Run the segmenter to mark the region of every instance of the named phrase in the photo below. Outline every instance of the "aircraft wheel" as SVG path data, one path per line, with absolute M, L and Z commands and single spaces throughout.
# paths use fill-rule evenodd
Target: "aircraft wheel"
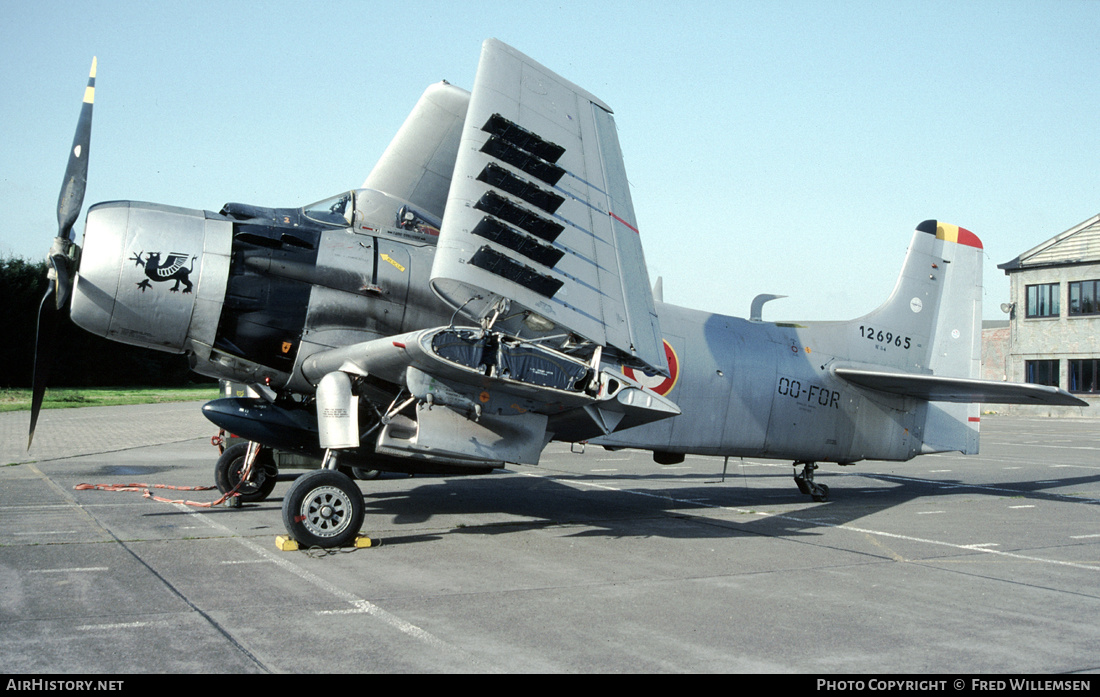
M 277 469 L 270 450 L 262 447 L 254 467 L 252 481 L 241 486 L 238 492 L 241 501 L 249 503 L 263 501 L 270 495 L 276 484 Z M 232 491 L 240 481 L 248 448 L 248 442 L 232 445 L 224 451 L 215 464 L 215 483 L 222 494 Z
M 357 467 L 352 467 L 352 471 L 356 479 L 361 480 L 372 480 L 378 478 L 382 474 L 380 470 Z
M 364 505 L 362 493 L 354 482 L 346 475 L 334 470 L 321 469 L 308 472 L 297 479 L 284 498 L 282 510 L 283 522 L 290 536 L 303 546 L 327 548 L 345 546 L 351 543 L 359 533 L 364 517 Z
M 812 496 L 812 500 L 816 502 L 823 502 L 828 499 L 829 487 L 824 484 L 815 484 L 815 490 Z

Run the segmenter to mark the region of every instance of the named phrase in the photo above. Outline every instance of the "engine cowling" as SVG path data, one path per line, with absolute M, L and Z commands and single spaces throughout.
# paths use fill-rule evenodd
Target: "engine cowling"
M 146 203 L 123 201 L 97 204 L 88 210 L 83 248 L 73 293 L 71 319 L 85 330 L 113 340 L 174 353 L 190 352 L 213 345 L 225 294 L 230 263 L 233 228 L 230 220 L 204 211 Z

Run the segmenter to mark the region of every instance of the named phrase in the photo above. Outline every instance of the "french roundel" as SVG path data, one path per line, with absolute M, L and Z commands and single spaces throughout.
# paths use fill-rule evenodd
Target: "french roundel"
M 629 378 L 633 379 L 662 396 L 667 395 L 673 388 L 677 382 L 679 371 L 679 361 L 677 355 L 668 341 L 664 339 L 663 343 L 670 374 L 667 378 L 658 374 L 653 374 L 628 367 L 623 367 L 623 374 Z

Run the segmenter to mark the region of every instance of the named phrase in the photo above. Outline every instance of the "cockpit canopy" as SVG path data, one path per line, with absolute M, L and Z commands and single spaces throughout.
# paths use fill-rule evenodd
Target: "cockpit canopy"
M 268 222 L 280 227 L 305 227 L 313 229 L 351 228 L 358 233 L 373 233 L 381 231 L 434 244 L 439 233 L 441 221 L 401 200 L 380 191 L 369 189 L 347 191 L 299 208 L 271 208 L 239 203 L 226 203 L 219 213 L 239 221 Z
M 302 217 L 321 224 L 342 227 L 347 227 L 353 224 L 355 205 L 355 191 L 348 191 L 305 206 L 300 209 Z

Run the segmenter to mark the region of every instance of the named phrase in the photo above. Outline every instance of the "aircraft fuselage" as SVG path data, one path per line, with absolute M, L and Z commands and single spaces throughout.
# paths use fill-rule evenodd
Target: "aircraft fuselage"
M 647 448 L 675 462 L 674 454 L 729 455 L 849 463 L 864 459 L 906 460 L 921 451 L 917 423 L 921 416 L 913 400 L 883 395 L 873 397 L 833 376 L 829 364 L 849 358 L 835 350 L 835 336 L 846 331 L 845 323 L 790 325 L 753 321 L 660 303 L 656 304 L 664 336 L 676 373 L 671 378 L 651 377 L 646 381 L 654 390 L 671 398 L 682 410 L 681 416 L 596 439 L 595 443 L 611 446 Z
M 357 216 L 316 209 L 266 209 L 230 203 L 220 214 L 121 201 L 90 208 L 85 249 L 73 302 L 73 320 L 87 329 L 116 340 L 188 354 L 195 372 L 307 395 L 317 387 L 302 369 L 310 357 L 321 352 L 453 322 L 455 312 L 431 293 L 428 282 L 435 250 L 432 224 L 402 225 L 408 209 L 381 193 L 359 191 Z M 670 462 L 687 453 L 853 462 L 864 458 L 905 460 L 921 452 L 921 432 L 926 406 L 913 400 L 863 391 L 835 377 L 829 369 L 832 363 L 850 359 L 851 323 L 791 325 L 752 321 L 660 303 L 656 304 L 672 376 L 648 376 L 625 367 L 622 372 L 678 404 L 682 415 L 592 439 L 600 445 L 649 449 Z M 875 350 L 904 353 L 913 339 L 892 336 Z M 375 402 L 389 397 L 384 389 L 374 391 Z M 570 440 L 575 433 L 553 433 L 555 439 Z

